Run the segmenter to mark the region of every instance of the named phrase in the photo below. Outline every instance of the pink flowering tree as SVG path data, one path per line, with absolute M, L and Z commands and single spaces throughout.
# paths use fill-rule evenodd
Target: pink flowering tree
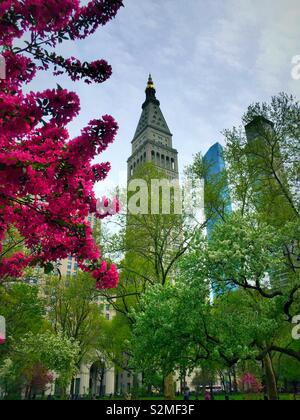
M 49 385 L 54 383 L 54 377 L 52 373 L 41 365 L 42 364 L 37 363 L 31 367 L 24 370 L 23 375 L 23 379 L 26 385 L 25 388 L 25 399 L 30 399 L 33 393 L 39 394 L 45 392 L 49 386 Z
M 118 281 L 118 274 L 115 266 L 102 260 L 100 251 L 94 241 L 91 227 L 86 217 L 93 212 L 101 219 L 108 214 L 97 213 L 97 204 L 93 189 L 95 183 L 104 180 L 110 169 L 110 163 L 92 164 L 93 160 L 113 142 L 118 129 L 117 124 L 111 116 L 106 115 L 99 119 L 90 121 L 78 137 L 70 139 L 66 125 L 78 115 L 80 108 L 79 98 L 76 94 L 60 87 L 39 92 L 24 93 L 24 86 L 33 80 L 38 71 L 51 71 L 56 75 L 66 73 L 73 81 L 83 80 L 87 83 L 102 83 L 110 77 L 112 70 L 109 64 L 103 60 L 82 63 L 74 58 L 63 57 L 56 54 L 55 47 L 65 40 L 81 40 L 94 33 L 99 26 L 104 25 L 114 17 L 122 5 L 121 0 L 91 0 L 86 6 L 82 6 L 79 0 L 1 0 L 0 5 L 0 52 L 6 63 L 6 77 L 0 80 L 0 283 L 11 277 L 16 278 L 21 277 L 26 267 L 39 265 L 49 272 L 54 268 L 53 262 L 71 256 L 76 258 L 81 268 L 92 273 L 99 288 L 114 288 Z
M 259 393 L 262 392 L 263 388 L 263 387 L 259 380 L 252 374 L 248 372 L 243 375 L 240 380 L 240 388 L 245 392 L 255 393 Z

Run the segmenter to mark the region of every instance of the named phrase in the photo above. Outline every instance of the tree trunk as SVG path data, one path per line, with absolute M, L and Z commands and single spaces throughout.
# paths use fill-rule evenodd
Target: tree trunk
M 233 393 L 232 392 L 232 379 L 230 370 L 228 370 L 229 387 L 229 394 Z
M 70 391 L 71 398 L 72 400 L 74 399 L 75 389 L 74 391 L 75 385 L 75 379 L 73 378 L 72 377 Z
M 164 378 L 164 394 L 165 400 L 175 400 L 174 383 L 173 375 L 171 374 Z
M 206 390 L 207 386 L 209 386 L 209 382 L 204 379 L 206 378 L 204 378 L 202 386 L 202 391 L 204 398 L 207 390 L 207 388 Z
M 25 396 L 25 400 L 30 400 L 31 390 L 31 386 L 29 385 L 27 385 L 25 389 L 25 393 L 24 398 Z
M 265 374 L 266 383 L 267 393 L 269 400 L 278 400 L 278 393 L 275 374 L 274 372 L 272 360 L 269 353 L 264 357 L 263 361 Z
M 99 396 L 100 398 L 104 396 L 103 394 L 104 394 L 103 390 L 104 380 L 105 372 L 105 368 L 102 368 L 100 374 L 100 381 L 99 392 Z
M 138 374 L 134 373 L 133 376 L 133 387 L 132 394 L 133 392 L 133 397 L 136 398 L 138 397 L 140 385 L 139 381 L 139 377 Z
M 232 370 L 233 374 L 233 381 L 234 393 L 237 393 L 238 391 L 238 384 L 236 372 L 236 366 L 233 366 Z
M 209 385 L 210 387 L 211 399 L 213 402 L 215 398 L 214 397 L 214 391 L 213 384 L 211 381 Z
M 223 373 L 220 371 L 219 373 L 220 381 L 222 385 L 224 391 L 226 394 L 226 388 L 225 379 Z

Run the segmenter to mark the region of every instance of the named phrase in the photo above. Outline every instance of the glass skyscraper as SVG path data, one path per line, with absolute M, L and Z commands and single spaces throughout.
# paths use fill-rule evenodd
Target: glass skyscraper
M 208 173 L 207 173 L 206 183 L 212 182 L 211 183 L 217 182 L 218 178 L 225 177 L 226 181 L 226 171 L 224 157 L 224 149 L 219 143 L 215 143 L 207 152 L 204 157 L 204 163 L 206 164 Z M 229 187 L 227 182 L 225 182 L 224 188 L 220 192 L 224 200 L 225 204 L 224 212 L 228 214 L 232 213 L 232 206 L 230 198 Z M 215 210 L 215 214 L 209 219 L 207 229 L 208 237 L 210 238 L 215 225 L 221 218 L 219 214 Z
M 221 219 L 220 210 L 221 210 L 224 215 L 232 213 L 232 205 L 230 197 L 229 187 L 226 174 L 226 170 L 224 156 L 224 149 L 219 143 L 215 143 L 208 151 L 203 158 L 205 166 L 207 167 L 207 173 L 205 181 L 206 189 L 210 182 L 212 186 L 216 184 L 218 186 L 220 197 L 220 201 L 223 205 L 222 209 L 213 211 L 205 206 L 206 219 L 208 217 L 207 232 L 208 239 L 210 239 L 215 226 Z M 215 297 L 222 293 L 212 280 L 211 282 L 211 301 L 213 301 Z M 235 290 L 235 287 L 229 287 L 229 286 L 224 289 L 228 291 Z

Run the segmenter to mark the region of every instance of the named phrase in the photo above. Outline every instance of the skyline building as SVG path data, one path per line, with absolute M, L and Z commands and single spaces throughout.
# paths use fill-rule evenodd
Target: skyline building
M 142 113 L 132 141 L 132 153 L 128 160 L 128 180 L 133 176 L 138 167 L 148 162 L 152 162 L 158 169 L 162 169 L 170 180 L 179 178 L 178 163 L 178 154 L 177 150 L 173 148 L 173 136 L 170 130 L 160 107 L 160 103 L 156 96 L 156 90 L 151 75 L 149 75 L 146 91 L 146 99 L 142 106 Z
M 280 147 L 280 143 L 276 134 L 274 123 L 262 115 L 258 115 L 251 120 L 245 127 L 247 142 L 247 146 L 249 171 L 252 177 L 256 180 L 253 197 L 256 205 L 256 209 L 267 215 L 269 219 L 269 223 L 275 226 L 279 226 L 282 222 L 282 213 L 289 214 L 292 221 L 294 215 L 286 196 L 279 185 L 279 182 L 286 189 L 286 193 L 290 194 L 290 188 L 286 174 L 286 168 L 284 164 Z M 266 285 L 272 288 L 284 287 L 289 278 L 289 270 L 285 266 L 281 271 L 271 272 L 266 276 Z M 291 243 L 288 250 L 291 260 L 295 265 L 298 254 L 297 248 L 294 243 Z
M 221 210 L 224 215 L 228 215 L 232 213 L 232 203 L 231 201 L 229 187 L 226 174 L 226 167 L 224 157 L 224 148 L 217 142 L 208 150 L 203 159 L 204 162 L 207 167 L 207 175 L 205 181 L 205 189 L 210 182 L 217 185 L 220 181 L 223 188 L 219 191 L 220 197 L 220 202 L 224 206 Z M 208 217 L 207 228 L 208 241 L 211 237 L 216 224 L 222 220 L 222 216 L 216 208 L 213 212 L 205 206 L 206 219 Z M 211 280 L 211 301 L 213 301 L 215 297 L 222 293 L 215 284 L 213 280 Z M 229 287 L 225 290 L 235 290 L 235 287 Z
M 221 144 L 217 143 L 210 147 L 210 148 L 204 156 L 203 160 L 207 167 L 207 177 L 205 181 L 206 186 L 209 182 L 215 183 L 222 175 L 226 175 L 225 171 L 226 171 L 224 156 L 224 149 Z M 221 190 L 221 195 L 224 200 L 225 204 L 225 208 L 223 210 L 226 215 L 232 213 L 232 203 L 230 198 L 229 185 L 226 179 L 225 185 L 222 191 Z M 214 211 L 214 216 L 209 218 L 207 225 L 207 233 L 209 239 L 212 234 L 214 228 L 216 224 L 221 218 L 217 211 Z M 206 213 L 208 213 L 206 206 L 205 208 Z

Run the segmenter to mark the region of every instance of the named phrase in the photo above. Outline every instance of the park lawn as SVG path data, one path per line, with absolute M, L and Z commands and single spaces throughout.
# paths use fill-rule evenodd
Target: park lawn
M 238 401 L 259 400 L 263 400 L 264 398 L 263 394 L 233 394 L 229 396 L 230 400 Z M 160 401 L 165 401 L 163 397 L 145 397 L 138 399 L 139 400 Z M 294 400 L 294 398 L 293 394 L 280 394 L 280 400 Z M 215 401 L 223 401 L 226 399 L 225 398 L 224 394 L 219 394 L 214 396 Z M 177 396 L 176 401 L 183 401 L 183 397 L 178 397 Z M 198 400 L 203 401 L 204 400 L 204 396 L 200 396 Z M 195 397 L 192 396 L 190 400 L 191 401 L 195 401 Z M 297 400 L 300 400 L 300 396 L 298 396 Z

